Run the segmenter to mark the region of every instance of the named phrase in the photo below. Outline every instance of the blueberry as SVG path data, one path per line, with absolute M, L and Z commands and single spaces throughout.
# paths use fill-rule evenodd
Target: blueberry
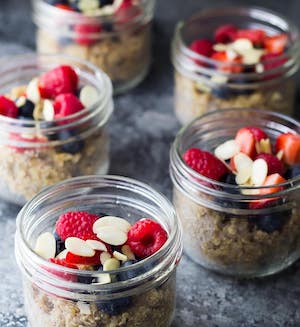
M 122 311 L 126 309 L 126 307 L 130 305 L 131 303 L 131 298 L 127 297 L 124 297 L 124 298 L 109 300 L 111 301 L 105 301 L 97 303 L 97 305 L 98 309 L 112 316 L 120 314 Z
M 74 0 L 76 1 L 69 2 L 69 4 L 73 10 L 78 11 L 79 13 L 80 10 L 78 4 L 79 6 L 79 0 Z
M 236 182 L 236 175 L 235 175 L 232 173 L 227 173 L 227 174 L 223 176 L 221 181 L 224 183 L 228 184 L 237 185 Z
M 230 99 L 228 98 L 232 97 L 232 93 L 230 89 L 228 87 L 224 86 L 217 86 L 212 88 L 212 94 L 216 97 L 220 99 Z
M 33 115 L 34 109 L 35 106 L 33 102 L 27 99 L 26 100 L 25 104 L 19 107 L 19 117 L 29 118 L 33 119 Z
M 47 3 L 54 6 L 54 5 L 63 4 L 68 4 L 68 1 L 66 0 L 46 0 Z
M 67 140 L 70 138 L 74 137 L 77 139 L 73 141 L 71 141 L 61 145 L 62 152 L 63 151 L 67 153 L 74 154 L 75 154 L 81 151 L 84 146 L 84 141 L 82 140 L 78 137 L 76 137 L 76 133 L 73 131 L 67 130 L 63 130 L 58 132 L 58 139 L 61 141 Z
M 300 176 L 300 164 L 295 164 L 292 166 L 287 170 L 285 175 L 286 179 L 290 179 L 294 178 L 298 176 Z
M 56 241 L 56 256 L 65 249 L 65 243 L 56 232 L 54 232 L 54 236 Z
M 270 233 L 274 232 L 275 231 L 280 231 L 288 219 L 290 217 L 291 213 L 290 211 L 283 211 L 285 212 L 280 212 L 269 214 L 259 216 L 255 217 L 254 221 L 257 228 L 265 232 Z
M 112 5 L 114 1 L 115 0 L 99 0 L 99 7 L 102 7 L 108 5 Z
M 137 277 L 141 273 L 140 271 L 135 269 L 133 272 L 132 270 L 121 272 L 123 273 L 118 274 L 118 278 L 120 281 L 124 281 Z M 138 261 L 134 260 L 130 260 L 125 262 L 124 262 L 121 267 L 127 267 L 131 266 Z
M 103 22 L 101 26 L 104 31 L 108 32 L 112 32 L 114 29 L 113 25 L 112 23 L 107 21 L 108 22 Z

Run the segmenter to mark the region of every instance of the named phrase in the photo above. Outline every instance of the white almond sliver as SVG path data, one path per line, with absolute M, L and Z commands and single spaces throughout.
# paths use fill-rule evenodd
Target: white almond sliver
M 236 176 L 235 180 L 238 185 L 242 185 L 246 183 L 250 179 L 252 170 L 245 167 L 245 168 L 240 170 Z
M 85 257 L 93 257 L 95 254 L 95 250 L 92 249 L 84 240 L 74 237 L 70 237 L 65 240 L 65 246 L 68 251 L 76 255 L 82 256 Z
M 104 252 L 108 250 L 107 249 L 106 245 L 102 242 L 95 240 L 86 240 L 86 242 L 88 245 L 90 247 L 95 250 L 104 251 Z
M 251 176 L 253 163 L 252 159 L 245 154 L 243 153 L 239 153 L 233 157 L 234 165 L 237 172 L 236 179 L 236 183 L 239 185 L 246 183 Z
M 68 251 L 69 250 L 65 249 L 63 251 L 59 253 L 56 257 L 58 259 L 65 259 L 68 252 Z
M 122 253 L 118 252 L 119 251 L 114 251 L 113 253 L 113 257 L 117 259 L 118 260 L 125 262 L 128 260 L 127 256 Z
M 229 140 L 224 143 L 220 145 L 216 148 L 214 152 L 216 157 L 222 160 L 227 160 L 231 158 L 240 152 L 240 145 L 234 140 Z
M 23 106 L 26 102 L 26 97 L 24 96 L 22 96 L 18 98 L 16 102 L 17 107 L 19 107 Z
M 99 285 L 111 283 L 111 279 L 110 274 L 106 273 L 104 274 L 100 274 L 97 278 L 97 283 L 95 284 L 99 284 Z
M 37 104 L 40 100 L 41 98 L 38 85 L 39 83 L 39 82 L 38 78 L 33 78 L 29 83 L 26 90 L 26 94 L 27 98 L 35 104 Z
M 46 121 L 53 121 L 55 113 L 53 105 L 51 101 L 46 99 L 43 104 L 43 116 Z
M 231 48 L 240 54 L 243 54 L 253 49 L 253 45 L 251 41 L 245 38 L 242 38 L 238 39 L 231 44 Z
M 130 245 L 123 245 L 121 249 L 122 253 L 127 256 L 128 260 L 135 260 L 135 256 L 130 247 L 128 246 Z
M 114 258 L 109 258 L 111 259 L 106 260 L 103 266 L 103 271 L 107 271 L 116 270 L 120 268 L 120 261 Z
M 54 237 L 52 233 L 48 232 L 46 232 L 42 234 L 37 238 L 35 248 L 35 252 L 40 256 L 47 260 L 55 257 L 56 247 L 56 242 Z
M 284 152 L 283 150 L 279 150 L 276 155 L 276 157 L 280 160 L 282 160 Z
M 90 85 L 86 85 L 81 89 L 79 98 L 84 107 L 89 107 L 95 104 L 99 98 L 99 93 L 96 88 Z
M 93 227 L 93 231 L 96 235 L 98 233 L 98 229 L 102 228 L 103 227 L 111 227 L 122 231 L 126 233 L 128 232 L 131 227 L 130 223 L 126 220 L 122 218 L 113 216 L 107 216 L 99 218 L 94 224 Z
M 263 185 L 268 173 L 268 167 L 267 162 L 263 159 L 259 158 L 261 159 L 258 159 L 253 162 L 251 179 L 254 186 L 259 186 Z
M 117 229 L 115 227 L 105 226 L 101 228 L 98 228 L 97 231 L 97 237 L 104 242 L 108 244 L 117 246 L 122 245 L 127 241 L 127 233 Z
M 102 252 L 100 255 L 100 261 L 102 265 L 103 266 L 106 260 L 110 259 L 111 258 L 111 254 L 108 252 Z

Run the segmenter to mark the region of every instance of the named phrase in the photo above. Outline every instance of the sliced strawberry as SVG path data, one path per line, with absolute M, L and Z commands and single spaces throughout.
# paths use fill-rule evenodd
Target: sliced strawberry
M 247 128 L 243 128 L 239 129 L 236 135 L 235 140 L 240 146 L 240 151 L 244 153 L 250 157 L 250 158 L 254 158 L 254 157 L 256 153 L 256 149 L 255 145 L 256 141 L 254 136 L 252 132 Z
M 253 126 L 247 126 L 246 129 L 247 129 L 251 132 L 255 139 L 255 141 L 259 142 L 263 139 L 268 139 L 268 137 L 266 133 L 261 129 L 257 127 Z
M 258 29 L 240 29 L 242 30 L 238 30 L 236 34 L 235 39 L 240 39 L 242 38 L 250 40 L 255 46 L 261 46 L 266 36 L 266 32 L 264 30 Z
M 266 53 L 261 57 L 261 61 L 263 65 L 265 70 L 271 70 L 281 66 L 288 60 L 286 59 L 282 59 L 278 60 L 277 58 L 281 55 L 277 53 Z
M 84 45 L 91 45 L 97 42 L 97 34 L 102 32 L 102 27 L 99 23 L 93 24 L 86 24 L 81 23 L 83 24 L 76 24 L 74 27 L 75 37 L 75 41 L 77 44 Z
M 268 175 L 271 175 L 277 173 L 282 176 L 284 172 L 284 168 L 282 163 L 275 155 L 266 153 L 261 153 L 255 158 L 258 159 L 262 159 L 266 161 L 268 168 Z
M 47 268 L 48 271 L 53 274 L 65 280 L 76 282 L 77 278 L 77 276 L 70 273 L 58 272 L 58 271 Z M 74 269 L 78 269 L 76 265 L 71 264 L 66 261 L 65 259 L 52 258 L 48 260 L 55 264 L 63 266 L 69 268 Z
M 280 34 L 273 36 L 269 36 L 264 39 L 264 48 L 270 53 L 280 54 L 283 53 L 288 43 L 288 38 L 287 34 Z
M 289 133 L 282 134 L 277 138 L 276 143 L 276 148 L 277 152 L 281 150 L 283 151 L 283 160 L 286 164 L 290 165 L 300 163 L 300 135 L 287 132 Z
M 94 251 L 96 252 L 94 256 L 92 257 L 85 257 L 73 254 L 74 253 L 69 252 L 67 253 L 66 258 L 66 262 L 70 264 L 92 265 L 99 265 L 101 264 L 100 257 L 101 251 Z
M 282 190 L 284 188 L 281 186 L 275 186 L 275 185 L 283 183 L 287 181 L 287 180 L 277 173 L 276 173 L 266 177 L 264 184 L 261 186 L 273 186 L 274 184 L 274 187 L 270 188 L 263 188 L 259 190 L 259 194 L 262 195 L 270 194 L 278 192 Z
M 62 94 L 56 97 L 53 103 L 53 105 L 55 113 L 55 118 L 65 117 L 81 111 L 84 107 L 83 105 L 77 97 L 71 93 L 66 93 L 68 94 Z
M 74 11 L 72 7 L 66 4 L 56 4 L 55 7 L 63 10 L 70 11 Z
M 11 100 L 1 95 L 0 98 L 0 115 L 1 115 L 13 118 L 17 118 L 18 114 L 18 110 L 19 110 L 15 103 Z
M 229 25 L 225 25 L 221 26 L 216 30 L 215 35 L 215 42 L 217 43 L 221 43 L 226 44 L 231 42 L 235 39 L 237 31 L 237 27 L 231 24 L 227 24 Z
M 243 69 L 241 63 L 242 65 L 242 58 L 239 56 L 236 57 L 232 59 L 228 57 L 227 53 L 224 51 L 220 51 L 222 52 L 214 52 L 211 57 L 211 59 L 225 63 L 228 63 L 225 65 L 223 65 L 219 68 L 221 71 L 233 73 L 238 73 L 242 72 Z

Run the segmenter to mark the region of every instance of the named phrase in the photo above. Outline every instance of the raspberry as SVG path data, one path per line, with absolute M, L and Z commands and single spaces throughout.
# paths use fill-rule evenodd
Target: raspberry
M 68 116 L 80 111 L 84 108 L 83 104 L 80 101 L 76 96 L 71 93 L 65 93 L 67 94 L 62 94 L 57 96 L 54 101 L 53 104 L 54 109 L 56 118 Z
M 59 272 L 51 269 L 47 269 L 48 271 L 57 276 L 65 280 L 76 282 L 77 278 L 75 275 L 69 273 Z M 75 265 L 69 263 L 64 259 L 53 258 L 49 259 L 49 261 L 55 264 L 63 266 L 69 268 L 73 269 L 77 269 L 79 268 Z
M 65 93 L 76 93 L 78 85 L 78 78 L 77 74 L 72 67 L 66 65 L 62 65 L 51 70 L 42 75 L 39 82 L 39 88 L 42 98 L 54 98 L 59 95 Z
M 68 212 L 61 215 L 56 223 L 56 231 L 62 240 L 64 240 L 69 237 L 76 237 L 84 240 L 91 239 L 98 240 L 97 236 L 93 232 L 93 225 L 95 221 L 100 218 L 97 215 L 86 212 Z
M 247 129 L 251 132 L 255 139 L 255 141 L 259 141 L 258 142 L 262 140 L 263 139 L 267 139 L 268 137 L 266 133 L 262 130 L 259 128 L 253 126 L 249 126 L 245 128 Z
M 213 51 L 213 44 L 211 41 L 204 39 L 198 39 L 200 40 L 196 40 L 191 43 L 190 48 L 193 51 L 199 54 L 204 56 L 209 57 L 212 55 Z
M 218 43 L 222 43 L 226 44 L 232 42 L 235 38 L 237 32 L 237 28 L 233 25 L 231 24 L 227 24 L 229 25 L 225 25 L 221 26 L 216 30 L 215 35 L 215 42 Z
M 183 156 L 183 160 L 185 161 L 187 165 L 197 172 L 209 178 L 216 180 L 220 180 L 222 176 L 226 174 L 228 170 L 226 166 L 217 158 L 212 154 L 206 151 L 202 151 L 201 149 L 195 148 L 191 148 L 186 151 Z
M 13 118 L 17 118 L 18 112 L 18 108 L 13 101 L 9 99 L 4 96 L 0 96 L 0 115 L 2 115 Z
M 145 258 L 150 256 L 155 253 L 164 245 L 168 238 L 167 232 L 164 230 L 160 224 L 150 219 L 143 219 L 138 221 L 132 226 L 128 232 L 128 238 L 127 243 L 135 255 L 140 258 Z
M 91 45 L 97 41 L 97 40 L 94 36 L 94 35 L 99 33 L 103 30 L 100 24 L 78 24 L 74 26 L 75 38 L 76 43 L 80 44 L 81 45 Z
M 100 257 L 101 252 L 99 251 L 95 251 L 95 255 L 92 257 L 87 257 L 76 255 L 70 252 L 67 253 L 66 257 L 66 261 L 68 264 L 72 264 L 91 265 L 99 265 L 101 264 Z
M 277 157 L 272 154 L 265 153 L 261 153 L 255 158 L 258 159 L 262 159 L 266 161 L 268 168 L 268 175 L 271 175 L 277 173 L 282 176 L 284 172 L 284 168 L 282 163 Z

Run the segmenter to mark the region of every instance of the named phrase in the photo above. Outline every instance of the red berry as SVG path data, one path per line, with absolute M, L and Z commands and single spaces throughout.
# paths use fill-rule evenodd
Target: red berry
M 225 72 L 234 73 L 240 73 L 243 69 L 242 64 L 242 58 L 239 56 L 236 57 L 232 59 L 230 59 L 225 51 L 221 51 L 223 52 L 215 52 L 211 55 L 211 59 L 225 63 L 228 63 L 225 65 L 221 65 L 219 69 L 220 70 Z
M 240 147 L 240 151 L 245 154 L 249 156 L 250 158 L 254 158 L 254 157 L 256 153 L 256 148 L 255 146 L 256 142 L 255 137 L 251 131 L 250 132 L 249 128 L 243 128 L 239 129 L 236 135 L 235 140 L 239 145 Z
M 55 7 L 57 7 L 57 8 L 69 11 L 74 11 L 69 5 L 65 4 L 56 4 Z
M 212 55 L 213 51 L 213 44 L 210 40 L 204 39 L 200 39 L 192 42 L 190 46 L 190 49 L 198 54 L 208 57 L 209 57 Z
M 221 26 L 216 30 L 215 35 L 215 42 L 218 43 L 222 43 L 226 44 L 232 42 L 235 38 L 237 32 L 237 28 L 233 25 L 231 24 L 227 24 L 229 25 L 225 25 Z
M 128 232 L 128 238 L 127 243 L 135 255 L 140 258 L 145 258 L 150 256 L 155 253 L 164 245 L 168 238 L 167 232 L 164 230 L 160 224 L 150 219 L 143 219 L 138 221 L 132 226 Z
M 74 275 L 70 273 L 65 273 L 50 269 L 47 269 L 48 271 L 57 276 L 65 280 L 71 281 L 75 282 L 77 279 L 78 278 Z M 49 261 L 55 264 L 63 266 L 69 268 L 73 269 L 77 269 L 79 268 L 75 265 L 69 263 L 64 259 L 53 258 L 49 259 Z
M 18 112 L 18 108 L 14 102 L 4 96 L 0 96 L 0 115 L 2 115 L 13 118 L 17 118 Z
M 102 28 L 100 24 L 96 23 L 94 24 L 77 24 L 74 26 L 75 38 L 76 43 L 80 44 L 81 45 L 90 45 L 94 44 L 97 40 L 97 34 L 99 34 L 102 30 Z
M 53 104 L 54 109 L 56 118 L 65 117 L 73 114 L 82 110 L 84 107 L 83 105 L 77 97 L 71 93 L 66 93 L 68 94 L 62 94 L 57 96 L 54 101 Z
M 284 172 L 284 168 L 282 163 L 277 157 L 272 154 L 265 153 L 261 153 L 255 158 L 258 159 L 262 159 L 266 161 L 268 168 L 268 175 L 271 175 L 277 173 L 282 176 Z
M 65 93 L 76 93 L 78 86 L 78 78 L 77 74 L 72 67 L 66 65 L 62 65 L 51 70 L 42 75 L 39 82 L 39 88 L 42 98 L 54 98 L 59 95 Z
M 116 22 L 120 23 L 125 24 L 129 22 L 140 15 L 142 13 L 140 8 L 134 5 L 131 0 L 126 0 L 125 2 L 124 0 L 118 8 L 115 14 L 116 20 Z
M 286 164 L 291 165 L 300 163 L 300 135 L 288 132 L 288 133 L 281 134 L 277 139 L 276 142 L 276 148 L 277 152 L 281 150 L 283 151 L 283 160 Z
M 183 158 L 187 165 L 197 172 L 209 178 L 216 180 L 220 180 L 223 175 L 227 173 L 228 169 L 219 159 L 209 152 L 196 148 L 190 148 L 184 153 Z
M 244 38 L 249 40 L 256 46 L 261 46 L 263 43 L 266 36 L 266 32 L 264 30 L 258 29 L 241 29 L 243 30 L 238 30 L 236 34 L 235 39 L 239 39 Z
M 60 216 L 56 223 L 56 231 L 62 240 L 64 240 L 69 237 L 76 237 L 84 240 L 91 239 L 98 240 L 97 236 L 93 232 L 93 225 L 95 221 L 100 218 L 97 215 L 86 212 L 81 212 L 68 212 Z
M 255 141 L 259 142 L 263 139 L 268 139 L 268 137 L 266 133 L 264 131 L 257 127 L 252 126 L 249 126 L 245 128 L 247 129 L 251 132 L 255 139 Z
M 263 65 L 265 70 L 270 70 L 274 69 L 283 65 L 283 64 L 288 60 L 283 58 L 279 60 L 277 58 L 281 55 L 279 54 L 271 53 L 267 53 L 262 56 L 260 60 L 261 61 Z M 276 78 L 276 75 L 275 76 Z
M 280 54 L 283 53 L 288 43 L 288 38 L 287 34 L 277 34 L 279 35 L 269 36 L 264 39 L 264 48 L 270 53 Z
M 99 251 L 95 251 L 95 255 L 92 257 L 85 257 L 73 254 L 74 253 L 69 252 L 67 253 L 66 258 L 66 262 L 70 264 L 92 265 L 99 265 L 101 264 L 100 257 L 101 252 Z

